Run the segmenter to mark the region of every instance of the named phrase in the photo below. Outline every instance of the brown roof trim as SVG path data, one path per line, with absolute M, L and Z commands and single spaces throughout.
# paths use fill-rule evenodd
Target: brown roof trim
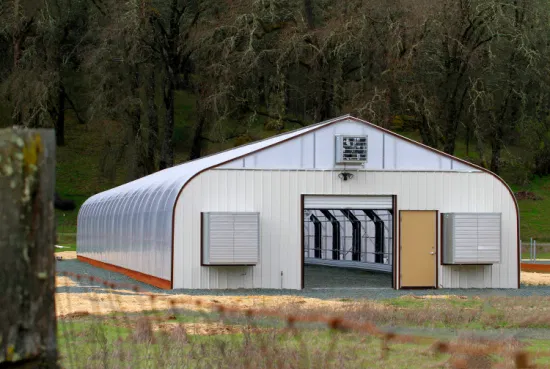
M 521 255 L 520 232 L 520 221 L 518 204 L 513 192 L 506 182 L 496 174 L 487 169 L 436 149 L 393 132 L 390 130 L 376 125 L 365 120 L 348 115 L 346 115 L 325 123 L 327 124 L 317 123 L 318 127 L 307 131 L 302 134 L 295 135 L 286 139 L 264 147 L 252 152 L 247 153 L 201 170 L 190 177 L 182 187 L 178 193 L 175 200 L 172 213 L 172 229 L 171 284 L 171 288 L 173 288 L 174 278 L 174 254 L 175 212 L 177 203 L 180 196 L 185 187 L 197 176 L 206 171 L 233 161 L 241 159 L 249 155 L 254 154 L 304 135 L 314 132 L 322 128 L 347 120 L 352 120 L 356 122 L 364 124 L 388 134 L 431 151 L 472 167 L 491 175 L 503 184 L 510 194 L 514 201 L 516 212 L 517 244 L 517 278 L 518 288 L 520 288 L 520 269 Z M 306 128 L 306 127 L 298 129 L 298 130 Z M 288 131 L 283 134 L 288 134 Z

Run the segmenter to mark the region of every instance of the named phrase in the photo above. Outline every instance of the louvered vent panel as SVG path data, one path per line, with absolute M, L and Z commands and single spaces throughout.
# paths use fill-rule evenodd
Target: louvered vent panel
M 239 213 L 235 212 L 229 213 L 202 213 L 203 219 L 203 264 L 208 265 L 249 265 L 258 263 L 259 237 L 259 213 L 251 213 L 247 212 Z
M 367 162 L 368 156 L 368 136 L 358 136 L 336 135 L 336 163 L 343 164 L 361 164 Z
M 501 244 L 501 213 L 448 213 L 443 215 L 443 223 L 442 228 L 444 233 L 442 249 L 443 249 L 443 262 L 446 264 L 492 264 L 500 262 Z

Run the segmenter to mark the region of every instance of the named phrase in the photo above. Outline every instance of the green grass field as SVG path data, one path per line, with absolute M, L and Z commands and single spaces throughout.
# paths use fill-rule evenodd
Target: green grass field
M 532 192 L 540 197 L 540 200 L 519 200 L 521 223 L 521 237 L 524 242 L 528 241 L 531 237 L 537 240 L 537 242 L 550 242 L 550 178 L 538 178 L 532 181 L 528 186 L 522 187 L 512 186 L 515 191 L 523 190 Z
M 180 310 L 133 313 L 120 312 L 102 316 L 92 316 L 83 313 L 81 317 L 63 318 L 58 322 L 59 344 L 63 367 L 74 367 L 83 362 L 86 368 L 118 367 L 120 362 L 131 368 L 171 367 L 204 368 L 339 368 L 343 367 L 388 368 L 412 368 L 443 367 L 456 357 L 449 354 L 436 353 L 432 346 L 435 341 L 458 342 L 477 348 L 484 342 L 471 339 L 473 335 L 485 335 L 488 340 L 502 340 L 511 334 L 508 329 L 520 326 L 534 329 L 526 338 L 506 341 L 503 355 L 494 355 L 487 358 L 502 364 L 511 362 L 511 355 L 517 350 L 524 350 L 530 354 L 547 353 L 550 348 L 550 340 L 535 329 L 549 327 L 547 322 L 532 318 L 547 311 L 540 303 L 542 298 L 508 299 L 510 298 L 421 300 L 410 298 L 397 298 L 375 303 L 357 301 L 348 308 L 318 311 L 292 310 L 296 316 L 309 313 L 336 314 L 357 322 L 375 322 L 385 331 L 425 338 L 415 343 L 389 342 L 388 349 L 383 351 L 382 340 L 364 333 L 331 331 L 319 323 L 297 323 L 294 330 L 288 330 L 286 323 L 275 319 L 222 316 L 216 313 Z M 531 358 L 530 362 L 545 367 L 550 365 L 549 357 Z M 519 307 L 525 312 L 521 318 L 516 314 Z M 473 312 L 479 315 L 468 317 Z M 458 330 L 466 333 L 457 335 Z

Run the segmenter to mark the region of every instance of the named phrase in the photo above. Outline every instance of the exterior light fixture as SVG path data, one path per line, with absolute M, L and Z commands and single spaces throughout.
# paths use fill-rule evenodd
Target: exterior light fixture
M 348 181 L 346 180 L 351 179 L 355 176 L 351 173 L 347 172 L 342 172 L 337 176 L 344 181 Z

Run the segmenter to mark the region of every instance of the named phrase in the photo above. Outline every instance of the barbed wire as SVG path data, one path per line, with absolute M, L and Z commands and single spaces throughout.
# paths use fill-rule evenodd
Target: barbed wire
M 152 322 L 163 322 L 167 320 L 177 320 L 178 307 L 185 306 L 194 306 L 202 310 L 218 313 L 221 321 L 230 316 L 247 318 L 251 327 L 253 318 L 271 318 L 286 324 L 285 331 L 296 334 L 300 329 L 297 324 L 319 324 L 329 330 L 337 332 L 354 332 L 375 338 L 380 340 L 380 359 L 386 359 L 390 352 L 390 345 L 396 343 L 404 344 L 429 345 L 428 353 L 437 354 L 449 354 L 455 356 L 455 360 L 448 364 L 453 368 L 467 368 L 478 367 L 471 363 L 471 358 L 484 358 L 494 355 L 511 359 L 514 368 L 538 368 L 532 361 L 546 357 L 550 357 L 550 351 L 538 352 L 529 352 L 525 349 L 512 347 L 509 341 L 485 338 L 456 341 L 445 340 L 419 334 L 405 334 L 382 328 L 371 322 L 356 321 L 340 316 L 303 312 L 297 313 L 286 313 L 276 309 L 244 307 L 208 301 L 202 298 L 190 297 L 172 297 L 163 294 L 162 297 L 168 299 L 168 310 L 154 306 L 160 295 L 143 289 L 137 285 L 133 284 L 108 281 L 94 276 L 85 275 L 64 271 L 60 275 L 81 281 L 86 280 L 93 283 L 97 283 L 111 291 L 117 289 L 129 290 L 148 298 L 153 316 L 145 316 L 148 324 Z M 124 320 L 124 324 L 131 326 L 128 316 L 122 315 L 118 320 Z M 79 317 L 78 313 L 69 313 L 61 318 L 68 318 Z M 85 313 L 93 315 L 101 315 L 99 310 Z M 76 333 L 64 331 L 63 334 L 69 336 Z M 166 311 L 164 316 L 159 315 L 162 309 Z M 68 355 L 74 354 L 69 350 Z M 113 311 L 118 310 L 113 306 Z

